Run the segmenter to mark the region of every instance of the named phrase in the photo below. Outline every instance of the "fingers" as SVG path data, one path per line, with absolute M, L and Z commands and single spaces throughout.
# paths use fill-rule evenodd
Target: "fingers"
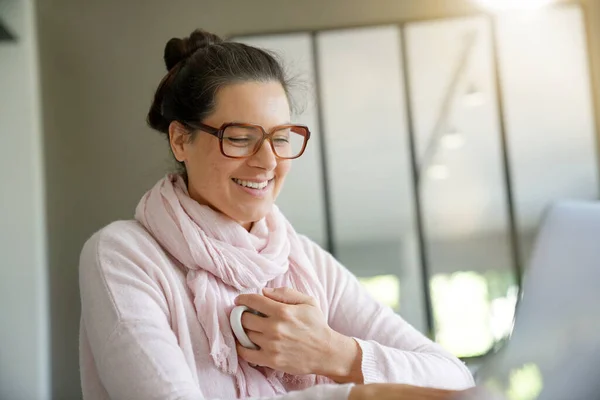
M 246 331 L 247 335 L 250 340 L 261 349 L 262 349 L 268 344 L 268 340 L 266 338 L 264 334 L 258 332 L 250 331 Z
M 408 395 L 412 398 L 419 399 L 425 399 L 432 400 L 437 399 L 442 400 L 444 399 L 449 400 L 458 393 L 457 391 L 442 389 L 430 388 L 413 386 L 405 385 L 402 391 L 403 394 Z
M 264 366 L 276 369 L 277 365 L 275 362 L 277 358 L 276 352 L 273 351 L 273 347 L 270 343 L 268 338 L 264 334 L 252 331 L 248 331 L 247 334 L 250 340 L 260 348 L 256 350 L 245 348 L 236 342 L 238 356 L 249 363 L 260 366 Z
M 264 334 L 257 332 L 251 331 L 247 331 L 246 333 L 250 341 L 260 348 L 256 349 L 250 349 L 243 347 L 240 343 L 236 341 L 236 347 L 244 349 L 243 354 L 245 358 L 246 356 L 252 358 L 252 360 L 256 360 L 256 357 L 265 356 L 265 351 L 262 352 L 260 351 L 265 349 L 263 348 L 269 344 L 268 340 Z
M 317 305 L 316 300 L 312 297 L 290 288 L 283 287 L 274 289 L 268 288 L 263 289 L 264 296 L 257 294 L 243 294 L 238 296 L 235 300 L 236 305 L 244 305 L 267 316 L 276 316 L 281 315 L 284 311 L 283 305 L 296 305 L 305 304 L 315 306 Z
M 456 395 L 462 393 L 456 391 L 415 386 L 403 384 L 396 384 L 374 383 L 376 384 L 360 385 L 355 386 L 350 393 L 349 400 L 368 399 L 400 399 L 423 400 L 444 400 L 457 399 Z
M 301 304 L 305 304 L 314 305 L 315 303 L 313 298 L 294 289 L 286 287 L 271 289 L 273 288 L 264 288 L 263 292 L 265 296 L 278 302 L 288 304 L 294 305 Z
M 271 316 L 276 315 L 280 312 L 281 304 L 271 299 L 261 295 L 257 294 L 243 294 L 238 296 L 235 300 L 235 305 L 244 305 L 263 314 L 267 316 Z
M 242 346 L 238 343 L 236 343 L 236 347 L 238 356 L 239 357 L 251 364 L 259 365 L 260 366 L 264 366 L 264 362 L 262 359 L 262 355 L 260 350 L 256 350 L 248 349 Z
M 253 331 L 263 333 L 267 329 L 265 325 L 266 325 L 267 319 L 251 313 L 249 312 L 243 312 L 241 320 L 242 325 L 246 330 Z

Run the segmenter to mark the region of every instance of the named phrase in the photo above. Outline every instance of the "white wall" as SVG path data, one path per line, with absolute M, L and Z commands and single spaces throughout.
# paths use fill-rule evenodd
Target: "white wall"
M 31 1 L 9 1 L 0 1 L 0 13 L 5 23 L 18 37 L 18 42 L 0 42 L 0 188 L 0 278 L 0 399 L 49 399 L 49 354 L 48 331 L 47 269 L 45 251 L 45 241 L 44 200 L 42 170 L 42 154 L 38 104 L 39 98 L 37 76 L 37 47 L 34 23 L 34 10 Z

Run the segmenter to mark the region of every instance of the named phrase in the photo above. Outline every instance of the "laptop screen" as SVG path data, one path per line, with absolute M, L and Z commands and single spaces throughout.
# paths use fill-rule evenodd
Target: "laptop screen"
M 492 393 L 500 394 L 509 400 L 589 400 L 600 399 L 600 203 L 567 202 L 556 205 L 547 213 L 536 243 L 533 254 L 523 280 L 523 288 L 517 309 L 513 332 L 499 352 L 491 356 L 476 373 L 476 381 Z

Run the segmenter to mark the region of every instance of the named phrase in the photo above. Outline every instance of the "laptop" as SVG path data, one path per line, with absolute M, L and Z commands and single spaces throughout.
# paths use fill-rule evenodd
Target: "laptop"
M 517 308 L 512 333 L 500 350 L 489 358 L 475 374 L 477 383 L 484 391 L 465 395 L 463 399 L 550 400 L 600 400 L 600 203 L 584 202 L 564 202 L 554 205 L 546 214 L 528 268 L 524 275 L 522 292 Z

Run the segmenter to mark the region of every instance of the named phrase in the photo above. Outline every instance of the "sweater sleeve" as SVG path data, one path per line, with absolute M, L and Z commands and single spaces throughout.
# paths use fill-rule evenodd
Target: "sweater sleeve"
M 202 376 L 196 381 L 169 323 L 169 310 L 164 293 L 168 288 L 161 287 L 160 279 L 156 276 L 160 271 L 149 268 L 158 252 L 150 246 L 145 246 L 122 232 L 114 234 L 101 231 L 90 239 L 84 247 L 80 259 L 80 285 L 82 308 L 82 330 L 86 336 L 93 359 L 94 367 L 82 365 L 82 370 L 87 367 L 95 369 L 106 392 L 84 391 L 86 399 L 98 399 L 102 398 L 140 400 L 159 399 L 164 400 L 173 399 L 198 400 L 205 399 L 202 393 Z M 324 385 L 272 398 L 280 400 L 319 400 L 323 399 L 346 400 L 352 385 Z
M 424 336 L 391 309 L 381 304 L 371 297 L 355 276 L 344 267 L 328 253 L 307 238 L 303 237 L 305 248 L 327 293 L 329 307 L 328 314 L 328 322 L 331 328 L 344 335 L 355 338 L 362 351 L 362 371 L 365 384 L 382 382 L 407 384 L 419 386 L 458 390 L 474 386 L 474 379 L 467 367 L 458 359 L 438 345 Z

